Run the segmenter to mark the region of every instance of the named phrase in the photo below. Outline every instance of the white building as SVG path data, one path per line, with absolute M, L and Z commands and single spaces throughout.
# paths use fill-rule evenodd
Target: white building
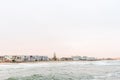
M 81 56 L 72 56 L 73 61 L 77 61 L 81 60 Z
M 4 62 L 12 62 L 12 56 L 10 55 L 5 55 L 4 58 Z
M 40 56 L 36 55 L 38 56 L 31 55 L 29 56 L 24 56 L 24 61 L 48 61 L 50 59 L 46 56 Z
M 12 61 L 15 62 L 23 62 L 24 60 L 24 56 L 20 55 L 13 55 L 12 57 Z
M 95 61 L 97 59 L 94 57 L 90 57 L 84 56 L 80 57 L 82 56 L 72 56 L 73 61 L 77 61 L 81 60 L 86 61 Z
M 7 55 L 3 56 L 0 56 L 0 62 L 28 62 L 41 61 L 48 61 L 50 59 L 46 56 L 42 56 L 34 55 Z
M 89 61 L 93 61 L 98 60 L 94 57 L 88 57 L 87 60 Z
M 87 60 L 88 57 L 87 56 L 83 56 L 82 58 L 81 56 L 81 60 Z

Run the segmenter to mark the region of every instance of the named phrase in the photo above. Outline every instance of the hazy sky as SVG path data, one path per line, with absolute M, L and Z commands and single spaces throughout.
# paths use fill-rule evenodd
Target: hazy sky
M 52 56 L 54 51 L 56 52 L 57 56 L 66 56 L 79 55 L 83 56 L 83 55 L 99 57 L 120 57 L 120 0 L 0 0 L 0 55 L 13 54 L 21 55 L 24 54 L 32 54 L 47 55 L 51 57 Z

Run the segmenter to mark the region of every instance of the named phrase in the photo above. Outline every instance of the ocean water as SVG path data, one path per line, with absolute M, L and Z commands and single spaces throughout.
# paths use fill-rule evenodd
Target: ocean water
M 118 60 L 112 60 L 110 61 L 80 61 L 64 62 L 47 62 L 31 63 L 13 63 L 15 64 L 7 63 L 0 63 L 0 80 L 120 80 L 120 61 Z

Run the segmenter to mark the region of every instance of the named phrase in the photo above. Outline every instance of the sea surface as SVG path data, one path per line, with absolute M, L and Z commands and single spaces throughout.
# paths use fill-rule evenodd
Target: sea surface
M 47 62 L 31 63 L 0 63 L 0 80 L 120 80 L 120 61 L 118 60 L 109 61 L 80 61 L 64 62 Z

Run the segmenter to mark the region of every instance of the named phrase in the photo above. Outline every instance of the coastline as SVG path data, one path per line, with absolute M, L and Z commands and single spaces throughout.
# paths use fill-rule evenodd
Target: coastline
M 58 62 L 56 63 L 61 62 L 90 62 L 103 61 L 116 61 L 114 60 L 97 60 L 95 61 L 44 61 L 32 62 L 0 62 L 0 64 L 14 64 L 27 63 L 53 63 Z

